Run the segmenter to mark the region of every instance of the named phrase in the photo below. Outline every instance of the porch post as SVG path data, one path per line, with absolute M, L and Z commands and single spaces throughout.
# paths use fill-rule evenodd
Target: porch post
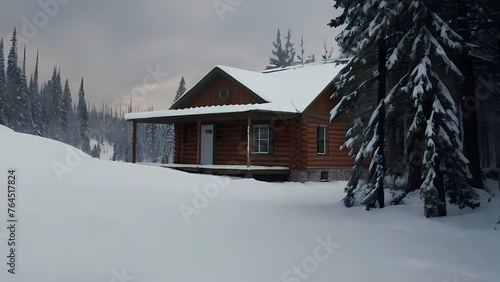
M 253 139 L 252 136 L 252 129 L 251 122 L 251 118 L 249 115 L 247 122 L 248 123 L 247 128 L 247 155 L 246 166 L 249 167 L 250 167 L 251 163 L 251 157 L 250 159 L 251 153 L 251 143 Z
M 185 124 L 183 123 L 179 123 L 175 125 L 179 125 L 180 128 L 179 129 L 180 133 L 178 137 L 176 134 L 175 139 L 176 139 L 175 141 L 176 143 L 179 142 L 179 146 L 180 150 L 179 155 L 179 163 L 182 164 L 184 163 L 184 139 L 185 131 L 184 133 L 185 128 Z
M 201 137 L 201 122 L 202 121 L 198 120 L 197 127 L 197 163 L 199 166 L 200 162 L 200 157 Z
M 133 129 L 132 138 L 132 163 L 136 163 L 136 155 L 137 137 L 137 121 L 135 120 L 133 121 L 132 122 Z

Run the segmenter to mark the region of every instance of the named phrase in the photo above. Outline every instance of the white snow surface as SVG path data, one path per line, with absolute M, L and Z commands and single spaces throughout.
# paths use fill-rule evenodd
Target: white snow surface
M 236 105 L 224 105 L 188 108 L 186 109 L 151 111 L 152 112 L 131 113 L 124 115 L 127 120 L 147 118 L 162 117 L 204 115 L 224 113 L 239 113 L 253 111 L 261 111 L 291 113 L 302 113 L 321 93 L 326 88 L 345 65 L 339 63 L 335 61 L 329 61 L 302 65 L 262 72 L 249 71 L 221 65 L 214 67 L 218 68 L 245 86 L 257 95 L 264 99 L 268 103 Z M 183 96 L 188 95 L 191 90 L 188 90 Z
M 74 282 L 159 281 L 269 282 L 282 281 L 395 281 L 399 282 L 446 281 L 500 281 L 500 230 L 494 230 L 500 213 L 498 198 L 488 202 L 485 194 L 481 207 L 475 210 L 448 208 L 448 217 L 428 219 L 423 216 L 423 204 L 417 194 L 412 194 L 403 205 L 365 211 L 360 205 L 346 210 L 340 202 L 346 182 L 312 183 L 267 183 L 254 180 L 190 174 L 166 168 L 120 163 L 94 159 L 67 145 L 43 138 L 17 133 L 0 126 L 0 177 L 2 190 L 0 198 L 0 281 L 70 281 Z M 16 169 L 16 259 L 16 275 L 7 272 L 7 213 L 7 170 Z M 179 207 L 196 211 L 186 219 Z

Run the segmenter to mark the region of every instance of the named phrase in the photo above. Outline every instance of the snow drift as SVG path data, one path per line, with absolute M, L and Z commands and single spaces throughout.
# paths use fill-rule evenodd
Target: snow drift
M 345 182 L 321 183 L 266 183 L 253 180 L 189 174 L 169 169 L 96 160 L 65 144 L 38 137 L 16 133 L 0 125 L 0 186 L 2 190 L 0 200 L 0 281 L 219 281 L 428 281 L 498 281 L 500 274 L 500 231 L 494 230 L 499 211 L 499 200 L 486 201 L 476 210 L 458 210 L 449 207 L 449 217 L 426 219 L 422 214 L 422 202 L 415 193 L 403 205 L 365 212 L 364 207 L 344 208 L 341 203 Z M 16 274 L 9 273 L 8 259 L 7 200 L 7 169 L 16 169 L 16 214 L 18 220 L 16 234 Z

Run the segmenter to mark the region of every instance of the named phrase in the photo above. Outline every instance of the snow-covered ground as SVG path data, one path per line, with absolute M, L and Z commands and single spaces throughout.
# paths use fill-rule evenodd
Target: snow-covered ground
M 500 281 L 500 230 L 494 230 L 500 213 L 498 198 L 488 202 L 485 194 L 482 206 L 475 210 L 449 208 L 449 217 L 426 219 L 417 194 L 411 196 L 404 205 L 366 212 L 363 207 L 344 208 L 340 202 L 345 182 L 321 183 L 268 183 L 252 180 L 189 174 L 165 168 L 143 166 L 92 159 L 79 151 L 61 143 L 37 137 L 15 133 L 0 126 L 0 255 L 0 281 L 70 281 L 74 282 L 173 281 L 231 282 L 300 281 L 434 281 L 439 282 Z M 11 235 L 7 221 L 7 194 L 9 169 L 16 169 L 15 236 L 15 275 L 8 272 L 11 253 L 8 239 Z

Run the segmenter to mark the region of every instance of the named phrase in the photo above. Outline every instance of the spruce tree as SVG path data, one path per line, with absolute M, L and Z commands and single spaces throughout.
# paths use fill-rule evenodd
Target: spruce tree
M 446 199 L 462 208 L 467 206 L 473 208 L 478 206 L 478 195 L 467 182 L 468 161 L 462 151 L 457 105 L 449 89 L 451 81 L 455 78 L 461 79 L 463 75 L 451 59 L 462 53 L 461 37 L 438 15 L 443 9 L 440 3 L 418 0 L 402 1 L 336 1 L 336 7 L 344 8 L 343 14 L 330 22 L 331 27 L 345 24 L 345 28 L 338 37 L 344 56 L 350 58 L 348 66 L 337 77 L 337 93 L 333 97 L 341 97 L 340 101 L 332 112 L 332 119 L 344 113 L 355 112 L 356 117 L 351 128 L 347 134 L 348 139 L 345 145 L 351 147 L 351 154 L 355 159 L 355 171 L 346 188 L 347 195 L 344 199 L 344 204 L 349 207 L 354 201 L 364 156 L 369 152 L 376 152 L 371 161 L 368 188 L 375 178 L 376 185 L 383 186 L 383 170 L 373 169 L 381 166 L 379 154 L 385 150 L 382 140 L 387 137 L 380 122 L 384 122 L 383 103 L 388 103 L 391 112 L 405 110 L 404 115 L 411 120 L 404 135 L 406 147 L 402 154 L 402 158 L 406 163 L 406 172 L 409 178 L 407 182 L 406 193 L 419 189 L 424 203 L 424 214 L 429 217 L 446 215 Z M 384 81 L 382 74 L 384 70 L 390 73 L 391 82 Z M 369 188 L 363 196 L 367 200 L 374 190 Z M 383 95 L 383 84 L 388 86 L 387 97 Z M 375 79 L 379 81 L 378 92 L 373 86 Z M 372 70 L 376 68 L 376 61 L 378 61 L 378 71 L 371 75 Z M 384 47 L 386 42 L 391 42 L 391 48 Z M 383 49 L 389 50 L 388 57 L 384 55 Z M 370 105 L 378 105 L 375 109 L 370 109 Z M 378 54 L 378 60 L 374 60 L 375 54 Z M 376 45 L 379 51 L 375 52 Z
M 472 177 L 468 179 L 470 184 L 474 187 L 484 189 L 483 177 L 481 171 L 478 135 L 478 124 L 477 101 L 475 92 L 474 69 L 474 64 L 473 59 L 470 53 L 471 49 L 464 46 L 471 41 L 471 31 L 469 27 L 468 16 L 469 13 L 468 0 L 453 1 L 457 3 L 457 32 L 462 36 L 463 44 L 462 52 L 459 57 L 458 63 L 458 67 L 463 76 L 463 82 L 459 89 L 462 100 L 462 118 L 464 146 L 464 152 L 469 162 L 469 167 Z M 473 101 L 474 106 L 467 105 Z
M 280 29 L 278 29 L 276 39 L 273 43 L 274 50 L 271 51 L 272 55 L 269 60 L 269 63 L 276 66 L 277 67 L 282 67 L 286 66 L 286 59 L 285 52 L 282 45 L 281 38 L 281 34 Z
M 44 131 L 44 135 L 45 137 L 49 137 L 50 136 L 49 127 L 49 120 L 50 102 L 50 98 L 52 90 L 51 82 L 50 80 L 46 82 L 43 82 L 40 88 L 40 98 L 41 114 Z
M 89 122 L 88 117 L 87 104 L 85 98 L 84 86 L 84 82 L 83 78 L 82 78 L 78 96 L 78 100 L 77 113 L 79 120 L 79 129 L 81 141 L 81 145 L 80 147 L 82 151 L 90 155 L 91 153 L 90 142 L 88 134 L 89 128 Z
M 4 46 L 3 38 L 0 38 L 0 125 L 7 125 L 7 120 L 4 113 L 6 109 L 6 96 L 7 82 L 5 70 Z
M 166 163 L 166 159 L 165 155 L 167 152 L 167 141 L 166 137 L 164 133 L 168 132 L 172 132 L 172 137 L 175 138 L 175 134 L 173 128 L 173 125 L 168 124 L 166 125 L 158 125 L 156 129 L 157 133 L 157 144 L 160 156 L 159 157 L 159 162 L 164 163 Z M 175 99 L 175 101 L 179 99 L 186 91 L 185 82 L 184 77 L 182 77 L 178 87 Z M 172 130 L 169 131 L 169 129 L 173 129 Z
M 289 28 L 287 35 L 284 37 L 286 41 L 285 44 L 284 57 L 285 55 L 285 66 L 290 66 L 294 65 L 295 61 L 295 56 L 296 52 L 294 46 L 294 45 L 291 41 L 291 37 L 292 37 L 290 29 Z
M 438 3 L 432 3 L 420 0 L 413 0 L 406 3 L 399 3 L 405 8 L 404 12 L 409 15 L 410 22 L 404 25 L 403 35 L 390 56 L 388 64 L 388 71 L 404 68 L 410 70 L 398 75 L 398 83 L 390 91 L 391 95 L 397 96 L 402 95 L 411 101 L 413 108 L 411 125 L 406 136 L 409 147 L 408 167 L 409 177 L 407 191 L 412 191 L 417 183 L 421 191 L 421 196 L 424 201 L 424 212 L 427 217 L 441 216 L 446 215 L 446 196 L 450 197 L 450 203 L 455 204 L 462 208 L 466 206 L 473 208 L 478 206 L 478 195 L 467 182 L 467 169 L 468 161 L 461 150 L 463 146 L 460 136 L 460 124 L 457 115 L 457 106 L 444 80 L 448 72 L 462 79 L 463 75 L 450 58 L 450 54 L 460 54 L 462 50 L 461 37 L 435 12 L 440 8 Z
M 27 80 L 26 73 L 26 46 L 24 46 L 23 67 L 22 69 L 20 91 L 18 94 L 18 108 L 19 110 L 16 124 L 14 124 L 14 129 L 19 132 L 31 134 L 33 133 L 33 121 L 31 107 L 31 99 Z
M 14 29 L 11 40 L 11 46 L 8 57 L 7 72 L 6 74 L 7 78 L 7 82 L 6 105 L 7 110 L 5 113 L 8 123 L 9 127 L 14 129 L 18 124 L 18 119 L 20 110 L 20 106 L 21 96 L 23 91 L 22 78 L 22 72 L 18 65 L 17 40 L 17 33 L 16 29 Z
M 70 91 L 68 79 L 66 79 L 65 85 L 64 87 L 61 108 L 61 141 L 68 144 L 71 144 L 70 140 L 69 119 L 70 112 L 72 111 L 72 102 L 71 93 Z
M 62 92 L 62 88 L 60 74 L 54 66 L 51 82 L 51 91 L 49 100 L 50 102 L 47 109 L 47 114 L 49 138 L 56 140 L 61 141 L 61 120 Z
M 176 95 L 174 99 L 174 102 L 178 100 L 186 91 L 185 81 L 184 77 L 182 77 L 179 83 L 179 86 L 177 90 Z
M 354 158 L 355 164 L 354 171 L 345 189 L 346 195 L 343 200 L 345 207 L 352 207 L 358 194 L 361 199 L 361 204 L 365 205 L 367 209 L 374 206 L 377 201 L 380 208 L 384 207 L 384 181 L 386 169 L 385 151 L 385 126 L 386 64 L 387 56 L 386 35 L 390 26 L 390 17 L 396 13 L 387 1 L 361 1 L 337 1 L 337 6 L 345 8 L 343 14 L 329 22 L 330 26 L 335 27 L 342 25 L 347 25 L 337 38 L 338 42 L 346 56 L 355 55 L 345 68 L 343 74 L 338 77 L 337 90 L 332 97 L 341 99 L 331 113 L 331 119 L 334 120 L 347 113 L 357 111 L 357 116 L 346 136 L 347 140 L 343 147 L 347 147 L 351 149 L 350 155 Z M 364 162 L 368 155 L 371 155 L 371 162 L 369 168 L 370 174 L 366 184 L 360 183 Z M 375 74 L 372 69 L 379 69 Z M 374 90 L 378 85 L 378 91 Z
M 36 63 L 33 78 L 30 82 L 29 90 L 30 90 L 31 101 L 33 122 L 33 134 L 40 136 L 44 136 L 44 124 L 42 112 L 42 108 L 40 100 L 40 95 L 38 87 L 38 60 L 39 54 L 37 51 Z

